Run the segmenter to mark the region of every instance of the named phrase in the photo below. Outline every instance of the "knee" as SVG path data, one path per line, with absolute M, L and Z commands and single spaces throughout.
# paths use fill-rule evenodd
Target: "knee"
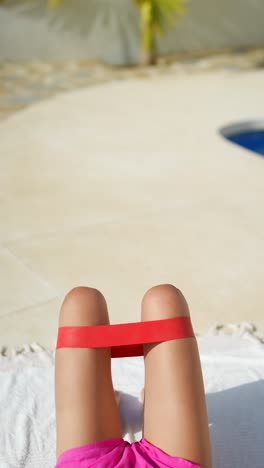
M 141 305 L 141 317 L 143 321 L 148 320 L 156 320 L 168 318 L 173 318 L 177 316 L 187 316 L 190 314 L 188 305 L 186 300 L 182 292 L 178 288 L 171 284 L 161 284 L 150 288 L 147 290 L 143 297 Z
M 88 326 L 108 324 L 109 320 L 106 301 L 102 293 L 98 290 L 92 287 L 78 286 L 70 290 L 66 295 L 61 306 L 59 318 L 59 326 Z

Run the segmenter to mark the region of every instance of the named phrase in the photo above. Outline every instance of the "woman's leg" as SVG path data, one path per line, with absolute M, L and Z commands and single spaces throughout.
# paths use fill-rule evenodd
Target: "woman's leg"
M 57 457 L 66 450 L 102 440 L 122 437 L 119 416 L 111 376 L 111 365 L 110 348 L 95 349 L 81 348 L 61 348 L 56 350 L 55 357 L 55 390 L 56 424 L 57 441 L 56 450 Z M 88 326 L 109 324 L 107 305 L 104 297 L 97 289 L 86 287 L 76 287 L 67 294 L 61 307 L 59 319 L 59 326 Z
M 207 468 L 211 468 L 212 464 L 211 457 L 211 450 L 206 403 L 205 399 L 203 379 L 197 342 L 195 337 L 190 337 L 168 341 L 157 344 L 150 344 L 144 345 L 145 363 L 145 387 L 143 436 L 148 441 L 170 455 L 180 457 L 201 465 Z M 189 316 L 189 310 L 188 305 L 182 293 L 175 286 L 168 284 L 155 286 L 147 291 L 142 300 L 142 320 L 145 321 L 172 318 L 179 316 Z

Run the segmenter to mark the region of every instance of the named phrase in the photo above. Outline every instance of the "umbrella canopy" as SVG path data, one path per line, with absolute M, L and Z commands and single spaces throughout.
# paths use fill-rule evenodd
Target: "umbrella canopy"
M 140 32 L 139 12 L 134 2 L 130 0 L 41 0 L 0 0 L 3 5 L 7 7 L 12 8 L 18 13 L 33 17 L 39 18 L 46 16 L 50 24 L 67 31 L 78 33 L 82 36 L 89 34 L 93 27 L 98 23 L 105 28 L 112 28 L 120 32 L 120 39 L 127 34 L 127 30 L 132 30 L 138 36 Z

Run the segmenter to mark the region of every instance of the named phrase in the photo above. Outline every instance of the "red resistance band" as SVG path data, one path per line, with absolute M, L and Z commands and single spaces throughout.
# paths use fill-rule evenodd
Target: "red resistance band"
M 182 316 L 176 318 L 130 323 L 107 325 L 73 327 L 71 326 L 59 327 L 58 332 L 58 336 L 56 349 L 63 348 L 102 348 L 111 347 L 111 358 L 139 356 L 144 355 L 144 351 L 143 344 L 150 343 L 157 343 L 182 338 L 195 337 L 190 317 Z

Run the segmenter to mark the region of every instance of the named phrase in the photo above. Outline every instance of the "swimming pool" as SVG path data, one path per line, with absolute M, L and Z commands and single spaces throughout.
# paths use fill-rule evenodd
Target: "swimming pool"
M 221 134 L 230 141 L 241 146 L 258 154 L 264 157 L 264 120 L 260 121 L 242 122 L 237 124 L 233 124 L 226 127 L 223 127 L 220 131 Z

